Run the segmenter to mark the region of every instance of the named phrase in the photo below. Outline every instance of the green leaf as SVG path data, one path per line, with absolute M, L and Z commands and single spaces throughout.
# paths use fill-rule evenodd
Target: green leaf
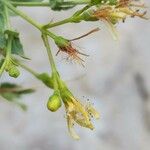
M 4 34 L 0 32 L 0 49 L 4 49 L 6 46 L 6 41 L 5 34 Z
M 118 0 L 91 0 L 91 4 L 93 5 L 97 5 L 107 3 L 111 5 L 113 5 L 117 4 Z
M 11 83 L 4 82 L 6 83 L 2 83 L 0 86 L 0 88 L 11 88 L 9 89 L 13 88 L 16 88 L 21 87 L 15 84 Z
M 52 10 L 58 11 L 62 10 L 66 10 L 74 7 L 75 5 L 72 4 L 65 6 L 65 4 L 64 0 L 49 0 L 49 4 Z
M 11 49 L 12 54 L 14 54 L 18 55 L 22 57 L 24 57 L 24 54 L 23 47 L 20 40 L 19 36 L 14 36 L 13 40 L 12 41 L 12 51 Z
M 0 58 L 0 69 L 2 65 L 4 61 L 5 60 Z
M 18 101 L 21 97 L 23 95 L 28 94 L 34 92 L 34 90 L 32 89 L 23 89 L 22 87 L 12 83 L 2 83 L 0 86 L 0 96 L 1 96 L 5 99 L 18 105 L 24 110 L 28 109 L 27 108 L 26 105 L 22 103 L 19 101 Z
M 17 37 L 19 36 L 19 33 L 13 30 L 5 30 L 4 33 L 8 35 L 11 35 Z
M 44 0 L 12 0 L 10 1 L 21 2 L 40 2 Z
M 5 21 L 3 13 L 0 8 L 0 32 L 3 32 L 5 29 Z
M 19 37 L 19 33 L 15 31 L 11 30 L 5 30 L 5 32 L 4 33 L 8 35 L 12 35 L 13 36 L 12 45 L 11 53 L 17 55 L 18 55 L 23 58 L 26 59 L 30 59 L 26 57 L 24 53 L 23 46 L 21 42 Z

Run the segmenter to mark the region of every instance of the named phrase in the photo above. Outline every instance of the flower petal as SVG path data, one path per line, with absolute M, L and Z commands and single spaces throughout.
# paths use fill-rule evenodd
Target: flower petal
M 100 114 L 94 109 L 96 108 L 93 108 L 91 104 L 90 104 L 86 106 L 87 108 L 88 113 L 92 115 L 95 119 L 99 119 L 100 118 Z
M 76 133 L 74 130 L 73 126 L 74 124 L 73 123 L 73 119 L 68 113 L 67 117 L 68 129 L 68 130 L 70 134 L 74 139 L 79 140 L 80 138 Z

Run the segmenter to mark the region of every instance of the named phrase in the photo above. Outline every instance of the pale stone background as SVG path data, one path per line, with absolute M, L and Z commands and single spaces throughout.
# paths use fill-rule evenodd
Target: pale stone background
M 59 111 L 55 113 L 49 112 L 46 108 L 46 102 L 52 91 L 48 89 L 28 73 L 21 69 L 22 75 L 16 81 L 27 87 L 33 87 L 37 89 L 37 92 L 29 96 L 22 97 L 22 101 L 28 105 L 28 112 L 23 112 L 17 107 L 5 101 L 0 100 L 0 150 L 85 150 L 149 150 L 150 146 L 150 99 L 149 95 L 150 91 L 150 28 L 150 22 L 148 21 L 137 19 L 128 19 L 125 24 L 118 24 L 119 41 L 114 41 L 104 26 L 100 22 L 96 23 L 83 23 L 76 25 L 69 24 L 52 30 L 55 32 L 68 38 L 73 38 L 82 34 L 96 27 L 100 27 L 101 31 L 74 43 L 79 45 L 84 52 L 90 54 L 90 56 L 86 61 L 86 67 L 84 68 L 78 65 L 67 62 L 61 56 L 57 57 L 57 66 L 64 80 L 66 80 L 69 86 L 78 98 L 85 100 L 88 98 L 94 103 L 94 105 L 101 113 L 101 119 L 98 121 L 94 121 L 96 130 L 91 131 L 77 127 L 77 131 L 81 137 L 80 141 L 73 141 L 68 134 L 66 126 L 66 121 L 64 117 L 65 112 L 63 108 Z M 48 71 L 50 70 L 45 49 L 41 41 L 39 32 L 27 23 L 18 17 L 14 17 L 11 22 L 17 30 L 21 32 L 22 42 L 23 42 L 26 53 L 32 60 L 26 62 L 37 71 Z M 57 20 L 70 16 L 75 10 L 64 12 L 53 12 L 47 8 L 43 9 L 37 8 L 31 10 L 30 8 L 23 8 L 21 9 L 41 23 L 46 23 L 52 19 Z M 1 81 L 11 81 L 5 73 L 1 79 Z M 52 41 L 51 42 L 53 47 L 54 52 L 55 54 L 57 50 Z M 12 83 L 16 80 L 11 79 Z M 147 2 L 148 6 L 150 3 L 148 0 Z

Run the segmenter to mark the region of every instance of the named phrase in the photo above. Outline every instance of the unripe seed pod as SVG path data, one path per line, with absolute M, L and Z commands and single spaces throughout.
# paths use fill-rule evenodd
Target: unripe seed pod
M 47 103 L 47 107 L 50 111 L 54 112 L 58 110 L 61 106 L 61 100 L 59 95 L 54 93 L 49 99 Z
M 20 72 L 17 67 L 14 66 L 10 68 L 8 72 L 9 72 L 9 76 L 16 78 L 20 75 Z

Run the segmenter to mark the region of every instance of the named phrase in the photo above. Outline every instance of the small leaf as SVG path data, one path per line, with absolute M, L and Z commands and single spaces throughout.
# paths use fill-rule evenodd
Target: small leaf
M 4 59 L 0 58 L 0 69 L 4 61 Z
M 17 88 L 21 87 L 15 84 L 11 83 L 4 82 L 6 83 L 2 83 L 0 86 L 0 88 L 9 88 L 7 89 L 11 88 L 9 89 L 13 88 Z
M 12 0 L 10 1 L 21 2 L 40 2 L 45 0 Z
M 18 56 L 24 57 L 24 54 L 23 47 L 20 40 L 18 36 L 14 36 L 12 43 L 12 52 L 11 50 L 12 54 L 13 54 L 20 55 Z
M 23 46 L 21 42 L 19 37 L 19 33 L 15 31 L 11 30 L 5 30 L 5 32 L 4 33 L 8 35 L 12 35 L 13 37 L 12 44 L 12 48 L 11 53 L 19 56 L 25 59 L 30 59 L 28 58 L 24 55 L 24 53 Z
M 1 96 L 7 100 L 14 103 L 15 104 L 19 105 L 23 110 L 26 110 L 27 108 L 27 106 L 19 101 L 18 101 L 21 97 L 22 95 L 27 94 L 34 92 L 34 90 L 32 89 L 24 89 L 20 86 L 12 83 L 2 83 L 0 86 L 0 96 Z
M 65 10 L 72 8 L 76 5 L 73 4 L 67 5 L 67 6 L 63 4 L 65 4 L 64 0 L 49 0 L 49 4 L 52 10 L 58 11 Z
M 0 32 L 0 49 L 4 49 L 6 46 L 6 39 L 4 34 Z
M 17 103 L 15 100 L 15 104 L 17 104 L 23 111 L 27 111 L 27 105 L 23 103 L 21 103 L 17 101 Z
M 19 36 L 19 33 L 13 30 L 5 30 L 5 32 L 3 33 L 17 37 Z
M 3 28 L 5 28 L 5 24 L 4 17 L 2 13 L 3 12 L 0 12 L 0 32 L 2 32 L 6 29 Z M 1 11 L 1 8 L 0 10 Z

